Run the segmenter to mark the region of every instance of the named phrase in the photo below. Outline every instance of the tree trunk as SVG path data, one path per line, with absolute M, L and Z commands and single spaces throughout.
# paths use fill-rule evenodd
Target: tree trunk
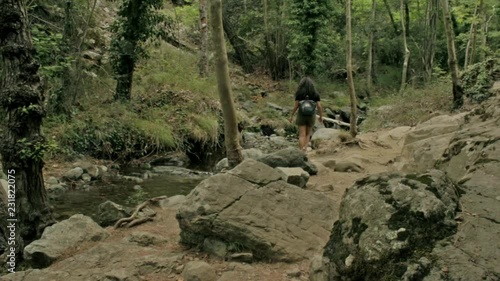
M 466 48 L 464 62 L 464 70 L 466 70 L 468 66 L 468 65 L 473 63 L 473 60 L 475 48 L 476 32 L 477 28 L 476 21 L 478 10 L 479 5 L 476 5 L 474 12 L 473 18 L 471 24 L 469 39 L 467 43 Z
M 453 107 L 456 109 L 460 108 L 463 104 L 463 92 L 460 81 L 459 74 L 458 65 L 457 63 L 454 36 L 448 0 L 441 0 L 443 17 L 444 24 L 447 41 L 448 55 L 448 63 L 452 80 L 453 102 Z
M 229 42 L 235 51 L 235 55 L 236 59 L 246 73 L 250 73 L 254 71 L 254 67 L 253 63 L 251 59 L 252 55 L 250 51 L 247 47 L 244 41 L 238 35 L 236 30 L 237 24 L 231 18 L 232 14 L 231 10 L 233 5 L 241 5 L 241 2 L 238 0 L 236 4 L 232 1 L 225 1 L 224 8 L 224 12 L 222 16 L 223 26 L 223 30 L 226 34 Z
M 15 229 L 0 228 L 0 233 L 7 242 L 15 241 L 15 245 L 9 244 L 8 252 L 12 252 L 11 247 L 15 248 L 18 257 L 20 260 L 24 245 L 40 237 L 45 227 L 54 222 L 48 202 L 42 174 L 44 148 L 46 147 L 45 140 L 41 133 L 40 129 L 44 113 L 43 98 L 38 71 L 39 64 L 33 58 L 34 51 L 32 43 L 26 8 L 22 0 L 0 0 L 0 69 L 2 69 L 0 80 L 0 104 L 5 114 L 2 124 L 3 139 L 0 145 L 0 153 L 3 159 L 3 168 L 9 178 L 9 201 L 0 200 L 0 218 L 3 224 L 14 225 Z M 1 245 L 1 251 L 5 251 L 5 245 Z M 8 240 L 14 236 L 16 240 Z
M 223 113 L 224 121 L 224 132 L 226 151 L 229 167 L 233 167 L 240 163 L 243 159 L 239 142 L 237 119 L 235 107 L 233 101 L 230 83 L 228 64 L 224 36 L 222 18 L 222 7 L 221 0 L 212 0 L 210 7 L 210 22 L 212 33 L 212 39 L 216 54 L 216 73 L 219 96 Z
M 73 83 L 74 77 L 73 72 L 70 65 L 65 65 L 61 78 L 62 80 L 62 85 L 55 96 L 55 100 L 50 102 L 51 107 L 53 112 L 57 114 L 61 114 L 66 116 L 70 116 L 71 110 L 71 104 L 69 103 L 70 99 L 68 93 L 73 90 Z M 65 10 L 65 14 L 63 34 L 62 43 L 63 41 L 63 47 L 65 50 L 65 56 L 71 56 L 74 52 L 74 44 L 75 34 L 77 34 L 72 17 L 73 9 L 72 2 L 66 2 Z
M 352 42 L 351 19 L 351 0 L 346 0 L 346 34 L 347 52 L 346 57 L 347 65 L 346 63 L 347 76 L 347 80 L 349 88 L 351 105 L 350 128 L 350 133 L 354 138 L 357 134 L 357 102 L 354 85 L 352 71 Z
M 426 79 L 428 81 L 430 81 L 432 77 L 433 65 L 435 53 L 436 37 L 437 33 L 438 9 L 438 0 L 428 0 L 427 4 L 426 21 L 426 36 L 423 44 L 425 49 L 424 48 L 424 53 L 423 62 Z
M 206 0 L 200 0 L 199 6 L 200 20 L 200 47 L 201 51 L 200 54 L 199 67 L 199 71 L 200 77 L 208 77 L 208 36 L 207 19 L 206 4 Z
M 399 33 L 397 25 L 392 14 L 391 8 L 390 7 L 387 1 L 388 0 L 383 0 L 384 4 L 386 8 L 392 24 L 394 31 L 395 34 L 398 35 L 399 35 Z
M 133 73 L 135 65 L 135 62 L 130 55 L 122 55 L 120 58 L 120 67 L 117 71 L 117 83 L 116 90 L 114 98 L 115 100 L 126 101 L 130 100 L 131 96 L 131 89 L 132 85 Z
M 403 39 L 404 55 L 404 60 L 402 72 L 402 79 L 401 83 L 400 92 L 401 93 L 405 90 L 406 86 L 407 78 L 408 66 L 410 55 L 410 51 L 408 47 L 407 41 L 406 26 L 405 19 L 404 4 L 404 0 L 400 0 L 400 13 L 401 19 L 402 35 Z
M 479 58 L 481 62 L 485 61 L 486 58 L 487 46 L 488 26 L 489 22 L 488 18 L 488 14 L 485 8 L 484 1 L 481 1 L 480 4 L 481 8 L 480 9 L 482 13 L 482 26 L 481 30 L 482 30 L 480 54 L 480 58 Z
M 408 37 L 412 36 L 410 34 L 410 13 L 409 9 L 408 0 L 404 0 L 405 19 L 405 28 L 406 36 Z
M 369 39 L 368 52 L 368 56 L 367 79 L 367 89 L 369 97 L 372 96 L 373 92 L 373 64 L 374 58 L 373 60 L 374 52 L 374 44 L 375 34 L 376 28 L 375 28 L 377 1 L 378 0 L 372 0 L 372 10 L 371 21 Z

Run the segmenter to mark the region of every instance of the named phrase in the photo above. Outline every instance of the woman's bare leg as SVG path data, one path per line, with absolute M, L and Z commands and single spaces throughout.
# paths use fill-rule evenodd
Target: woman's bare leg
M 303 125 L 304 126 L 298 126 L 299 136 L 299 148 L 304 151 L 306 151 L 309 140 L 307 133 L 307 126 Z
M 312 127 L 307 126 L 306 129 L 306 141 L 305 143 L 306 151 L 310 140 L 312 136 Z

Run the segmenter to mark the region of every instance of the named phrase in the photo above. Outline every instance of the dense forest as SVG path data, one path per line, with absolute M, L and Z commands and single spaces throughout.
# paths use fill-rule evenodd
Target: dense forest
M 468 104 L 482 102 L 489 97 L 488 89 L 500 73 L 500 11 L 496 0 L 362 0 L 223 0 L 219 27 L 213 7 L 221 1 L 201 0 L 122 0 L 116 1 L 94 0 L 57 1 L 53 0 L 22 1 L 0 0 L 0 75 L 0 104 L 2 144 L 0 148 L 4 163 L 23 169 L 19 196 L 28 191 L 28 185 L 44 185 L 39 174 L 46 159 L 70 160 L 83 156 L 125 162 L 164 152 L 182 151 L 198 159 L 223 148 L 224 135 L 239 129 L 258 131 L 268 127 L 282 130 L 283 134 L 296 134 L 295 127 L 281 114 L 269 109 L 267 101 L 286 107 L 291 106 L 297 82 L 302 76 L 312 76 L 317 83 L 325 107 L 333 111 L 343 109 L 354 116 L 357 109 L 364 110 L 363 123 L 351 117 L 351 133 L 398 125 L 414 125 L 435 111 L 459 110 Z M 29 221 L 20 233 L 26 241 L 40 236 L 42 228 L 52 222 L 45 205 L 46 198 L 42 194 L 19 208 Z M 249 102 L 253 104 L 253 110 L 240 110 Z M 231 118 L 236 121 L 229 132 L 227 125 Z M 230 112 L 224 109 L 235 101 L 235 107 Z M 383 106 L 390 106 L 388 111 L 374 110 Z
M 182 149 L 218 141 L 220 117 L 212 100 L 216 100 L 214 53 L 207 18 L 209 1 L 58 1 L 43 0 L 26 2 L 33 44 L 36 50 L 35 59 L 39 62 L 47 115 L 44 127 L 50 135 L 48 149 L 74 153 L 90 153 L 95 157 L 132 159 L 156 151 Z M 233 64 L 232 73 L 235 92 L 244 94 L 238 101 L 245 101 L 247 88 L 238 83 L 236 69 L 241 69 L 240 78 L 245 74 L 260 75 L 281 83 L 278 91 L 292 93 L 300 76 L 309 75 L 316 78 L 323 95 L 332 97 L 332 108 L 350 103 L 335 94 L 346 89 L 348 47 L 352 54 L 350 62 L 357 96 L 363 103 L 375 105 L 383 98 L 419 95 L 413 91 L 424 90 L 429 97 L 442 92 L 458 109 L 462 93 L 476 102 L 484 100 L 496 69 L 500 42 L 500 16 L 495 1 L 486 0 L 474 1 L 371 1 L 351 2 L 327 0 L 307 1 L 285 0 L 244 1 L 224 0 L 222 9 L 223 25 L 230 60 Z M 347 45 L 346 4 L 350 4 L 351 41 Z M 115 105 L 114 100 L 126 101 Z

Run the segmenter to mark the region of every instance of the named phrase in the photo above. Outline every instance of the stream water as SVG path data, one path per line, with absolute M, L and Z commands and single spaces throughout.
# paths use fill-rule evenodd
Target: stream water
M 97 182 L 86 190 L 69 190 L 49 200 L 54 209 L 53 209 L 57 220 L 63 220 L 75 214 L 82 214 L 93 217 L 97 213 L 99 204 L 109 200 L 121 205 L 133 207 L 147 199 L 159 196 L 165 195 L 169 197 L 176 195 L 186 195 L 200 182 L 208 176 L 196 175 L 183 175 L 161 174 L 146 180 L 140 184 L 142 190 L 134 190 L 136 183 L 124 180 L 115 180 L 107 183 L 103 182 Z

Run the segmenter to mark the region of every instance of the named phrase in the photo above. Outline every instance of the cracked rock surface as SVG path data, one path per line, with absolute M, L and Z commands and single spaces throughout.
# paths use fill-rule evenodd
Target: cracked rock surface
M 218 174 L 207 179 L 201 183 L 187 196 L 187 200 L 179 209 L 177 217 L 181 230 L 181 243 L 202 247 L 204 239 L 217 240 L 226 244 L 229 252 L 251 252 L 256 260 L 295 261 L 310 257 L 323 247 L 328 239 L 336 212 L 332 201 L 318 192 L 305 190 L 281 180 L 281 174 L 276 170 L 260 162 L 250 159 L 244 161 L 226 174 Z M 259 175 L 257 180 L 254 175 Z

